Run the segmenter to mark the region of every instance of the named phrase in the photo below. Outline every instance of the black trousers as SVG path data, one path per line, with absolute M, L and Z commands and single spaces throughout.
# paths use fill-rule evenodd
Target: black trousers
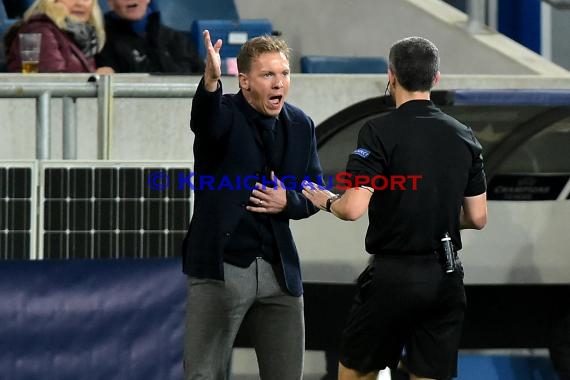
M 554 367 L 560 379 L 561 380 L 570 380 L 570 306 L 566 305 L 558 305 L 561 307 L 553 312 L 552 322 L 549 339 L 549 352 Z

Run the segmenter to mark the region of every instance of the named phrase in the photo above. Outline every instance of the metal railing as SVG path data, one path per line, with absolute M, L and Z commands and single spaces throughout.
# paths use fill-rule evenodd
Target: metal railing
M 27 81 L 0 82 L 0 98 L 36 98 L 36 160 L 51 159 L 50 144 L 51 127 L 50 123 L 51 109 L 51 99 L 61 97 L 63 105 L 62 129 L 63 139 L 63 159 L 77 159 L 77 120 L 76 99 L 81 98 L 97 98 L 98 116 L 98 155 L 97 159 L 109 159 L 110 145 L 110 137 L 113 124 L 113 102 L 115 98 L 193 98 L 198 83 L 113 83 L 113 75 L 92 75 L 85 83 L 67 82 L 52 80 L 38 82 L 33 80 Z M 30 80 L 40 76 L 29 76 Z
M 467 30 L 472 33 L 477 33 L 484 29 L 486 23 L 485 21 L 487 9 L 486 6 L 486 0 L 467 0 L 467 7 L 468 21 Z

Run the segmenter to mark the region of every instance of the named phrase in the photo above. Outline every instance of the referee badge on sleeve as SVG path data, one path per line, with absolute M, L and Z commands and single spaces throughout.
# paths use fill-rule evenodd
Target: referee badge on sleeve
M 358 148 L 351 153 L 359 156 L 363 158 L 366 158 L 370 155 L 370 151 L 364 148 Z

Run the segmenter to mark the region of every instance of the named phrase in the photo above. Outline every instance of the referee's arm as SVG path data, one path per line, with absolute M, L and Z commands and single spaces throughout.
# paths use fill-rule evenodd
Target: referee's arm
M 370 199 L 373 193 L 373 189 L 366 187 L 355 187 L 347 190 L 342 197 L 331 203 L 330 209 L 331 213 L 342 220 L 355 221 L 365 214 L 368 209 Z
M 483 194 L 468 197 L 464 197 L 460 217 L 460 229 L 474 229 L 481 230 L 486 225 L 487 219 L 487 204 L 486 193 L 481 193 Z
M 314 183 L 305 183 L 302 193 L 308 199 L 317 207 L 330 212 L 340 219 L 344 220 L 353 221 L 358 219 L 367 211 L 370 199 L 373 193 L 373 189 L 365 186 L 349 188 L 342 196 L 336 195 L 325 189 L 320 189 L 318 185 Z

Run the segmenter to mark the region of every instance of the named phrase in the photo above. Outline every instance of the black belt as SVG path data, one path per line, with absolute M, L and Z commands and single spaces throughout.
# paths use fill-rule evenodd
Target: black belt
M 444 265 L 445 261 L 445 253 L 435 250 L 418 250 L 410 251 L 388 250 L 382 250 L 374 253 L 374 259 L 384 257 L 394 258 L 401 257 L 399 258 L 424 257 L 434 257 Z M 457 251 L 454 251 L 454 269 L 457 270 L 463 271 L 462 265 L 458 255 Z

